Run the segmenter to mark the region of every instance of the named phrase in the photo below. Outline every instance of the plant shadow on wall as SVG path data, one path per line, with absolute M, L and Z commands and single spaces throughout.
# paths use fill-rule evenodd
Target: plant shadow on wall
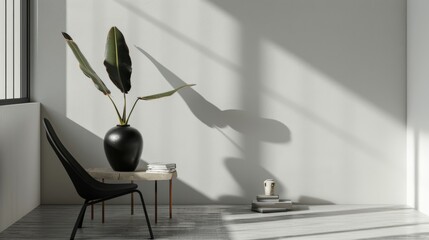
M 243 192 L 240 196 L 220 196 L 219 201 L 223 203 L 241 203 L 249 201 L 256 195 L 261 193 L 262 183 L 266 178 L 270 178 L 274 175 L 262 167 L 259 163 L 258 159 L 259 153 L 252 154 L 254 150 L 244 149 L 220 130 L 228 126 L 240 133 L 246 138 L 250 138 L 254 141 L 261 142 L 278 143 L 276 144 L 286 143 L 291 141 L 291 133 L 288 127 L 280 121 L 260 117 L 247 111 L 235 109 L 222 110 L 207 100 L 195 90 L 191 88 L 186 88 L 178 93 L 183 99 L 193 114 L 203 123 L 210 128 L 214 128 L 221 132 L 230 142 L 247 156 L 246 159 L 230 158 L 225 158 L 225 165 L 237 182 L 241 187 Z M 138 50 L 148 58 L 172 87 L 180 86 L 186 83 L 175 74 L 159 62 L 151 55 L 140 47 L 136 46 Z M 283 183 L 277 182 L 277 189 L 284 194 L 286 190 Z
M 256 138 L 261 141 L 276 143 L 282 143 L 289 142 L 291 137 L 290 131 L 287 126 L 279 121 L 271 119 L 263 118 L 254 115 L 247 111 L 234 109 L 222 110 L 207 100 L 196 91 L 194 89 L 188 88 L 189 89 L 184 89 L 178 93 L 184 100 L 193 114 L 204 124 L 211 128 L 223 128 L 228 126 L 241 133 Z M 156 67 L 171 86 L 182 86 L 185 82 L 167 68 L 160 63 L 148 53 L 138 46 L 137 49 L 147 57 Z
M 255 186 L 259 186 L 265 178 L 270 178 L 274 176 L 258 164 L 259 158 L 259 146 L 260 142 L 281 143 L 290 142 L 290 131 L 284 124 L 276 120 L 258 117 L 254 112 L 233 109 L 227 110 L 221 110 L 198 93 L 193 90 L 180 94 L 196 117 L 207 126 L 216 129 L 239 149 L 243 152 L 246 161 L 232 158 L 227 158 L 225 163 L 231 174 L 242 188 L 243 193 L 240 197 L 234 196 L 227 196 L 219 198 L 225 203 L 242 203 L 259 192 Z M 119 125 L 112 129 L 129 130 L 128 121 L 135 106 L 139 100 L 151 100 L 169 96 L 185 87 L 193 86 L 193 84 L 187 84 L 181 79 L 157 61 L 143 49 L 138 48 L 156 67 L 159 71 L 172 86 L 181 85 L 167 92 L 137 98 L 128 114 L 126 110 L 126 95 L 131 88 L 130 80 L 131 72 L 131 61 L 128 48 L 123 35 L 116 27 L 112 27 L 109 32 L 106 44 L 106 57 L 104 64 L 111 80 L 123 94 L 124 100 L 122 115 L 115 102 L 110 96 L 110 91 L 88 62 L 71 36 L 63 31 L 63 36 L 74 54 L 84 75 L 92 80 L 96 88 L 111 100 L 119 120 Z M 139 163 L 142 143 L 140 136 L 139 144 L 130 144 L 127 138 L 123 146 L 136 145 L 140 146 L 138 154 L 130 154 L 138 159 L 125 166 L 115 163 L 125 152 L 129 152 L 128 147 L 114 154 L 109 159 L 109 153 L 106 149 L 106 136 L 104 143 L 107 157 L 112 168 L 117 171 L 133 171 Z M 246 147 L 242 148 L 224 133 L 220 129 L 228 126 L 242 134 L 245 139 L 252 139 L 251 143 L 255 143 L 256 150 L 251 150 Z M 117 141 L 126 137 L 118 137 L 119 133 L 115 133 L 112 138 L 112 147 L 116 152 L 119 147 Z M 277 187 L 283 191 L 282 185 L 279 181 Z M 252 174 L 240 175 L 242 171 Z M 239 165 L 246 166 L 239 169 Z

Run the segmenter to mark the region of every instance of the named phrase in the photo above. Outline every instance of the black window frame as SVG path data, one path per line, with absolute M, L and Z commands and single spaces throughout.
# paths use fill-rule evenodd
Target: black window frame
M 21 39 L 20 43 L 21 47 L 21 54 L 20 58 L 21 70 L 21 80 L 20 78 L 21 84 L 20 83 L 21 90 L 21 98 L 5 99 L 0 99 L 0 105 L 6 105 L 23 103 L 30 102 L 30 0 L 20 0 L 21 8 L 21 24 L 20 28 L 21 34 Z

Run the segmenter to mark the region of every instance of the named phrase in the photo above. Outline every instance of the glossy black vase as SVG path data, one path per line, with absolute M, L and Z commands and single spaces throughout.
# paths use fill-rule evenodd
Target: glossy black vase
M 143 140 L 141 135 L 137 129 L 133 128 L 128 125 L 118 125 L 114 127 L 107 132 L 104 139 L 104 145 L 105 153 L 109 163 L 113 170 L 118 171 L 134 171 L 137 167 L 139 163 L 142 151 L 143 145 Z

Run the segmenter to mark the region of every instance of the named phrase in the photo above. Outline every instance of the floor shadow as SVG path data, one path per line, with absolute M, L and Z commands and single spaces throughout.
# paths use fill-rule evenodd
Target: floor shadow
M 311 237 L 320 236 L 321 238 L 325 235 L 334 234 L 345 233 L 349 233 L 363 231 L 369 231 L 374 230 L 385 229 L 401 227 L 416 227 L 422 225 L 428 225 L 429 223 L 414 223 L 410 224 L 400 224 L 384 226 L 377 227 L 361 228 L 357 228 L 348 230 L 332 231 L 316 233 L 302 234 L 293 235 L 277 236 L 279 237 L 260 238 L 260 240 L 275 240 L 279 239 L 298 238 Z M 405 238 L 400 238 L 400 236 L 396 236 L 396 238 L 390 236 L 386 236 L 378 238 L 369 238 L 372 239 L 386 239 L 384 240 L 391 239 L 420 239 L 418 238 L 413 238 L 413 236 L 426 236 L 429 234 L 425 233 L 422 234 L 418 233 L 420 234 L 400 235 L 404 237 Z
M 335 204 L 333 202 L 318 198 L 314 197 L 306 196 L 302 196 L 298 199 L 297 204 L 312 205 L 331 205 Z
M 384 207 L 370 208 L 358 209 L 333 211 L 315 212 L 307 211 L 306 213 L 305 206 L 303 206 L 304 209 L 297 211 L 291 211 L 277 214 L 272 216 L 268 216 L 265 214 L 261 214 L 257 216 L 252 218 L 248 218 L 231 220 L 227 223 L 238 224 L 242 224 L 262 222 L 278 221 L 282 220 L 295 219 L 318 218 L 347 215 L 361 214 L 374 213 L 384 212 L 399 211 L 405 210 L 410 208 L 400 207 Z
M 211 128 L 224 128 L 228 126 L 245 135 L 263 141 L 277 143 L 283 143 L 291 141 L 291 134 L 289 129 L 286 125 L 279 121 L 272 119 L 263 118 L 255 115 L 248 111 L 234 109 L 222 110 L 207 100 L 193 88 L 187 88 L 178 92 L 188 106 L 192 113 L 204 124 Z M 136 48 L 150 60 L 170 85 L 175 88 L 187 83 L 175 74 L 159 62 L 151 55 L 141 48 L 136 46 Z
M 157 225 L 152 222 L 152 228 L 155 239 L 230 239 L 228 230 L 222 220 L 222 209 L 216 208 L 209 206 L 180 206 L 176 208 L 172 219 L 168 218 L 168 206 L 159 206 L 159 216 Z M 67 239 L 70 235 L 80 209 L 80 205 L 40 205 L 8 228 L 0 233 L 0 239 L 30 239 L 35 240 L 58 239 Z M 149 233 L 141 206 L 135 209 L 134 215 L 130 215 L 128 205 L 117 205 L 106 208 L 105 223 L 101 223 L 100 207 L 96 206 L 94 220 L 90 220 L 91 211 L 86 211 L 86 215 L 84 218 L 82 228 L 78 229 L 75 239 L 116 239 L 120 240 L 127 239 L 149 239 Z M 148 211 L 149 218 L 153 221 L 154 217 L 153 211 Z M 147 210 L 151 210 L 153 206 L 149 205 Z
M 371 238 L 362 238 L 359 240 L 401 240 L 408 239 L 419 240 L 429 239 L 429 232 L 422 232 L 420 233 L 414 233 L 398 235 L 391 235 L 379 237 Z M 417 225 L 421 225 L 419 224 L 414 224 Z
M 302 211 L 309 210 L 309 206 L 305 205 L 299 205 L 299 203 L 296 204 L 295 202 L 294 205 L 292 207 L 292 211 Z

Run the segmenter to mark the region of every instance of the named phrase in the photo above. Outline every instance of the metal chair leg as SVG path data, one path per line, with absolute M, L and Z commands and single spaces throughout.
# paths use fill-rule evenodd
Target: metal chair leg
M 88 205 L 84 204 L 84 206 L 85 206 L 83 210 L 82 217 L 80 219 L 79 223 L 78 228 L 82 228 L 82 226 L 86 210 L 86 209 Z
M 146 220 L 149 230 L 151 239 L 155 239 L 154 238 L 151 226 L 147 212 L 143 196 L 141 192 L 137 190 L 136 191 L 140 196 L 141 201 L 143 208 Z
M 80 225 L 84 215 L 86 207 L 87 207 L 87 202 L 86 200 L 82 207 L 78 217 L 75 224 L 71 235 L 70 240 L 73 240 L 75 236 L 78 226 Z

